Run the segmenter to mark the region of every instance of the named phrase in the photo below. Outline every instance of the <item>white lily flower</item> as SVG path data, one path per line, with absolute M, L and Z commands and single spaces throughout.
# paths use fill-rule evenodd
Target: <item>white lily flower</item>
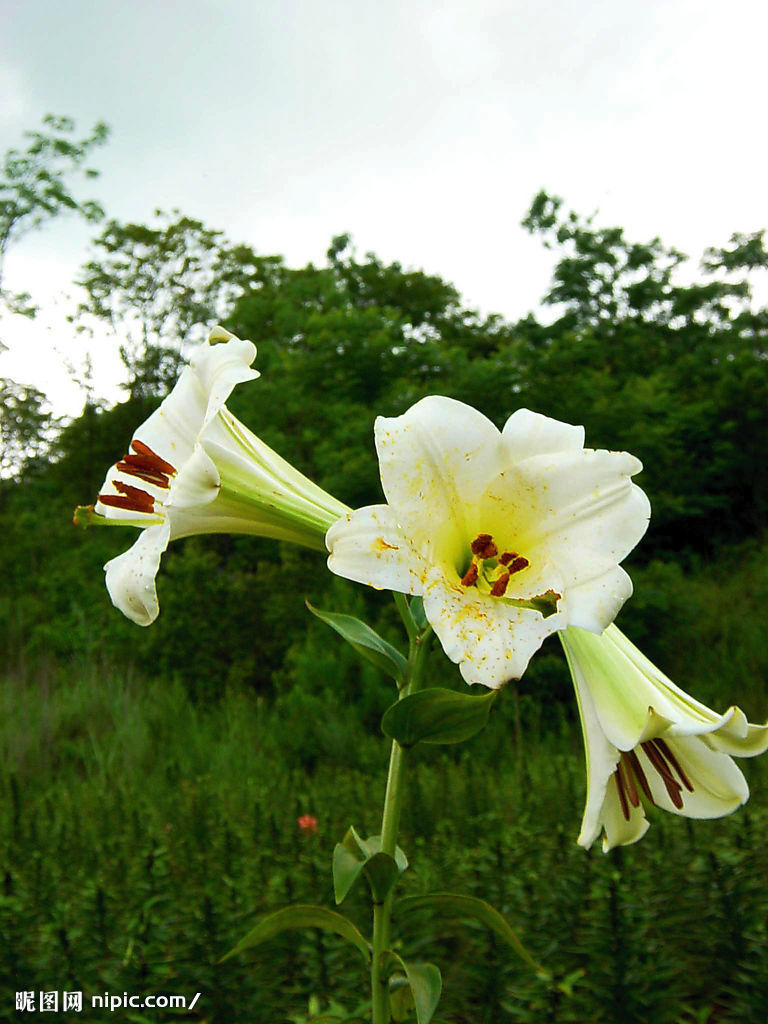
M 603 850 L 638 841 L 649 828 L 642 803 L 646 802 L 686 817 L 706 819 L 728 815 L 749 798 L 748 784 L 730 756 L 752 757 L 768 749 L 768 725 L 751 725 L 738 707 L 731 707 L 720 716 L 677 687 L 612 624 L 599 637 L 578 628 L 567 628 L 560 636 L 575 685 L 584 736 L 587 766 L 587 800 L 578 843 L 588 849 L 603 830 Z
M 650 513 L 648 499 L 629 479 L 642 468 L 639 461 L 627 453 L 584 450 L 584 430 L 520 408 L 500 431 L 483 414 L 460 402 L 436 395 L 419 401 L 401 417 L 376 419 L 375 434 L 383 489 L 389 504 L 361 508 L 335 523 L 326 537 L 331 571 L 370 586 L 423 596 L 425 613 L 449 658 L 459 664 L 464 680 L 494 688 L 521 675 L 546 636 L 571 624 L 600 633 L 613 619 L 632 590 L 631 581 L 618 564 L 645 533 Z
M 114 606 L 139 625 L 148 626 L 159 614 L 155 580 L 162 554 L 171 540 L 202 533 L 244 533 L 284 540 L 324 551 L 324 535 L 330 525 L 349 510 L 282 459 L 230 413 L 225 404 L 236 384 L 257 378 L 260 374 L 249 367 L 256 355 L 256 347 L 218 326 L 210 334 L 209 343 L 197 348 L 170 395 L 137 430 L 126 455 L 109 470 L 95 506 L 79 507 L 74 518 L 79 525 L 127 525 L 143 529 L 134 546 L 105 565 L 107 587 Z

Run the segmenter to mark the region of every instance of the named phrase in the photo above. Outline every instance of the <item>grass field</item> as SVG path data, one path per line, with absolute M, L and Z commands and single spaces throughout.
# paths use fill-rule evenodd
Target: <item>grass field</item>
M 350 1013 L 366 998 L 365 966 L 352 948 L 317 932 L 284 937 L 246 957 L 216 964 L 262 912 L 297 900 L 333 905 L 329 867 L 332 849 L 351 823 L 366 834 L 377 833 L 387 753 L 384 741 L 352 731 L 338 708 L 327 702 L 321 727 L 334 737 L 334 756 L 308 765 L 280 739 L 291 725 L 266 704 L 235 694 L 209 710 L 195 707 L 178 684 L 85 669 L 74 678 L 6 679 L 0 697 L 0 823 L 1 1020 L 24 1019 L 13 1011 L 15 991 L 82 991 L 85 997 L 106 993 L 202 993 L 190 1019 L 231 1024 L 304 1020 L 310 994 L 325 1008 L 332 997 Z M 508 692 L 505 706 L 481 735 L 460 749 L 413 751 L 400 844 L 411 858 L 402 891 L 450 890 L 480 896 L 499 908 L 561 985 L 547 988 L 506 948 L 479 927 L 424 920 L 397 923 L 401 952 L 434 962 L 443 969 L 444 993 L 437 1019 L 454 1022 L 721 1022 L 765 1024 L 768 995 L 768 772 L 759 761 L 744 765 L 754 792 L 749 806 L 722 822 L 693 822 L 658 814 L 643 842 L 608 855 L 575 846 L 585 787 L 578 725 L 539 727 L 534 702 L 522 700 L 517 730 Z M 87 1009 L 58 1019 L 154 1021 L 175 1016 L 171 1010 L 105 1014 Z M 359 893 L 344 907 L 367 933 L 368 909 Z M 302 833 L 296 818 L 309 812 L 319 820 L 317 835 Z

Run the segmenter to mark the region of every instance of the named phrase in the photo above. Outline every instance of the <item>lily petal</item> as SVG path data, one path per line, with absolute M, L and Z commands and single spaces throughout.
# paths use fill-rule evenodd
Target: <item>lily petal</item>
M 563 645 L 573 678 L 584 742 L 587 776 L 587 799 L 577 843 L 588 850 L 604 828 L 608 831 L 610 825 L 611 846 L 638 841 L 647 830 L 648 824 L 640 808 L 639 813 L 643 825 L 638 820 L 637 814 L 626 821 L 619 807 L 618 791 L 614 792 L 617 815 L 613 813 L 613 802 L 608 790 L 621 753 L 608 739 L 600 723 L 592 694 L 577 660 L 572 661 L 572 653 Z
M 188 460 L 183 465 L 174 484 L 172 495 L 168 504 L 173 508 L 193 508 L 210 504 L 218 496 L 220 485 L 220 476 L 215 464 L 201 445 L 197 444 Z
M 511 466 L 533 456 L 565 451 L 579 451 L 584 448 L 585 432 L 583 427 L 564 423 L 546 416 L 522 408 L 515 411 L 508 419 L 502 431 L 503 444 L 507 465 Z
M 569 628 L 560 636 L 573 670 L 586 681 L 595 698 L 601 725 L 609 739 L 621 750 L 630 750 L 647 737 L 649 707 L 659 719 L 669 723 L 655 735 L 668 732 L 670 736 L 708 735 L 707 741 L 713 749 L 741 756 L 753 756 L 768 749 L 768 726 L 750 725 L 739 708 L 732 708 L 720 716 L 677 686 L 656 667 L 616 626 L 612 625 L 599 637 L 583 630 Z
M 568 624 L 595 633 L 601 633 L 606 627 L 606 623 L 611 623 L 633 591 L 633 587 L 631 579 L 621 566 L 613 565 L 606 571 L 591 579 L 580 582 L 574 586 L 564 587 L 566 596 L 563 603 L 563 608 Z
M 347 514 L 331 526 L 326 536 L 326 544 L 330 553 L 328 564 L 329 569 L 339 576 L 380 589 L 388 589 L 405 594 L 422 594 L 423 580 L 426 573 L 426 564 L 404 535 L 391 508 L 387 505 L 375 505 L 361 508 Z
M 382 485 L 388 503 L 396 509 L 403 531 L 436 557 L 458 565 L 470 541 L 480 528 L 477 523 L 477 504 L 489 481 L 499 471 L 502 448 L 501 436 L 495 425 L 478 411 L 463 403 L 440 396 L 431 396 L 418 402 L 400 417 L 376 419 L 375 434 Z
M 530 659 L 553 629 L 557 629 L 558 614 L 545 619 L 539 614 L 500 600 L 490 600 L 475 589 L 463 587 L 457 583 L 447 583 L 440 569 L 436 567 L 427 574 L 423 596 L 425 613 L 447 656 L 459 666 L 462 677 L 469 684 L 478 683 L 497 690 L 508 680 L 521 677 Z
M 201 345 L 192 353 L 189 365 L 183 371 L 175 387 L 158 408 L 136 432 L 135 437 L 178 468 L 191 456 L 201 431 L 224 405 L 236 384 L 258 378 L 260 374 L 249 366 L 257 352 L 252 343 L 231 336 L 225 344 Z
M 155 580 L 162 554 L 166 550 L 170 537 L 170 527 L 167 521 L 143 530 L 131 548 L 105 564 L 106 586 L 113 604 L 130 619 L 140 626 L 148 626 L 156 619 L 159 611 Z
M 521 462 L 493 480 L 488 489 L 484 504 L 491 510 L 489 532 L 500 531 L 503 516 L 514 515 L 516 542 L 531 560 L 543 554 L 558 565 L 567 586 L 598 578 L 616 566 L 640 540 L 647 528 L 651 507 L 643 491 L 631 482 L 630 476 L 641 469 L 641 463 L 629 454 L 587 450 L 575 452 L 569 451 L 534 456 Z
M 190 366 L 198 378 L 207 400 L 205 412 L 200 428 L 204 428 L 216 415 L 225 404 L 236 385 L 259 377 L 260 373 L 251 367 L 256 355 L 256 348 L 250 341 L 244 340 L 226 332 L 229 338 L 225 343 L 198 347 L 190 358 Z M 217 336 L 216 332 L 212 332 L 213 340 Z

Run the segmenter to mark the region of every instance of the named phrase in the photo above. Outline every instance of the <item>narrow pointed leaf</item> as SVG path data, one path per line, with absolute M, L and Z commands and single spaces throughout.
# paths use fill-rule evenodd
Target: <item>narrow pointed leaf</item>
M 461 742 L 473 736 L 485 726 L 498 691 L 492 690 L 480 697 L 442 688 L 429 688 L 407 696 L 391 706 L 384 714 L 381 725 L 385 734 L 405 747 L 409 747 L 420 741 L 433 744 L 447 744 Z
M 306 929 L 315 927 L 334 932 L 358 949 L 367 962 L 370 957 L 370 947 L 366 940 L 350 920 L 337 912 L 320 906 L 296 904 L 266 915 L 261 919 L 255 927 L 244 936 L 231 951 L 224 956 L 220 963 L 266 941 L 285 930 Z
M 406 898 L 396 903 L 395 912 L 398 916 L 420 910 L 427 910 L 433 913 L 444 914 L 457 918 L 474 918 L 491 930 L 495 935 L 515 950 L 521 958 L 539 974 L 543 976 L 547 973 L 531 956 L 515 932 L 498 911 L 482 900 L 472 897 L 447 893 L 435 893 L 424 896 Z
M 386 674 L 395 679 L 398 684 L 403 684 L 407 667 L 407 660 L 398 650 L 388 643 L 366 624 L 360 620 L 347 614 L 326 612 L 315 608 L 307 601 L 306 605 L 309 611 L 336 631 L 354 648 L 359 655 L 373 664 Z
M 397 878 L 407 869 L 408 861 L 403 851 L 397 846 L 394 858 L 381 852 L 381 836 L 373 836 L 366 840 L 362 839 L 353 827 L 350 827 L 343 840 L 334 848 L 333 867 L 334 891 L 336 903 L 340 904 L 357 880 L 361 873 L 364 873 L 376 902 L 383 901 Z
M 364 861 L 352 853 L 341 843 L 337 843 L 334 849 L 332 861 L 332 869 L 335 901 L 337 905 L 341 904 L 357 880 L 363 869 Z
M 383 953 L 384 964 L 391 969 L 398 968 L 405 974 L 412 996 L 418 1024 L 429 1024 L 436 1009 L 441 995 L 442 983 L 441 975 L 438 967 L 428 963 L 408 963 L 390 949 Z
M 385 853 L 380 852 L 371 856 L 364 865 L 363 871 L 368 881 L 373 898 L 375 903 L 383 903 L 392 887 L 398 879 L 400 872 L 394 859 Z

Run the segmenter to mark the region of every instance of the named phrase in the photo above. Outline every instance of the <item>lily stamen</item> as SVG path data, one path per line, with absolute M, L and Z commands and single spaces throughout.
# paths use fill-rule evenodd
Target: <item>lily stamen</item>
M 461 584 L 466 587 L 474 586 L 478 579 L 479 572 L 477 563 L 473 561 L 470 565 L 467 571 L 461 580 Z
M 170 478 L 176 476 L 177 471 L 174 466 L 159 456 L 147 445 L 137 439 L 133 439 L 130 444 L 132 452 L 124 456 L 116 465 L 117 470 L 126 474 L 134 476 L 161 488 L 166 489 L 170 488 Z
M 625 783 L 629 800 L 633 807 L 640 807 L 640 799 L 630 765 L 629 759 L 622 758 L 619 763 L 619 769 L 621 773 L 623 782 Z
M 529 566 L 529 561 L 525 557 L 521 556 L 516 552 L 504 552 L 499 558 L 499 563 L 507 567 L 510 574 L 516 573 Z
M 621 769 L 622 767 L 622 761 L 620 760 L 617 765 L 616 769 L 614 773 L 614 778 L 618 792 L 620 802 L 623 816 L 626 821 L 630 821 L 630 812 L 625 789 L 625 779 Z
M 669 766 L 653 741 L 649 741 L 641 744 L 644 751 L 649 760 L 661 778 L 672 802 L 677 809 L 681 809 L 683 805 L 682 794 L 682 787 L 672 775 Z
M 644 794 L 651 804 L 655 803 L 648 781 L 639 759 L 635 751 L 630 751 L 624 754 L 631 766 L 633 774 L 639 783 Z
M 502 597 L 506 591 L 510 578 L 510 573 L 506 572 L 495 581 L 492 586 L 490 592 L 492 597 Z
M 163 473 L 155 472 L 127 460 L 137 458 L 128 455 L 117 462 L 115 467 L 118 471 L 130 476 L 134 476 L 146 482 L 163 489 L 170 489 L 170 478 Z
M 484 560 L 495 557 L 498 553 L 498 549 L 491 535 L 486 533 L 480 533 L 477 537 L 471 544 L 471 550 L 473 554 Z
M 499 598 L 505 595 L 512 575 L 529 566 L 529 560 L 514 551 L 505 551 L 498 556 L 498 547 L 490 533 L 480 533 L 471 543 L 472 560 L 461 581 L 461 585 L 465 587 L 476 586 L 481 574 L 485 583 L 490 584 L 490 596 Z
M 122 504 L 115 507 L 122 507 L 133 511 L 154 513 L 154 498 L 143 489 L 128 484 L 115 478 L 113 485 L 117 491 L 127 499 L 131 504 Z M 99 494 L 99 498 L 105 505 L 114 504 L 115 496 Z
M 137 489 L 133 489 L 136 493 L 136 495 L 107 495 L 99 494 L 98 499 L 102 504 L 113 507 L 129 511 L 152 514 L 154 511 L 154 502 L 150 495 Z M 137 495 L 143 495 L 140 499 Z
M 654 741 L 657 748 L 675 770 L 686 789 L 690 792 L 694 791 L 693 786 L 689 780 L 669 746 L 664 740 L 660 738 Z
M 694 788 L 666 741 L 657 738 L 640 744 L 649 762 L 659 775 L 674 806 L 679 810 L 683 807 L 682 791 L 684 786 L 689 792 L 693 792 Z M 638 807 L 640 803 L 635 781 L 639 783 L 644 795 L 652 805 L 656 805 L 649 783 L 635 750 L 622 753 L 614 773 L 624 818 L 629 821 L 630 811 L 629 806 Z M 672 775 L 673 769 L 681 779 L 682 785 Z

